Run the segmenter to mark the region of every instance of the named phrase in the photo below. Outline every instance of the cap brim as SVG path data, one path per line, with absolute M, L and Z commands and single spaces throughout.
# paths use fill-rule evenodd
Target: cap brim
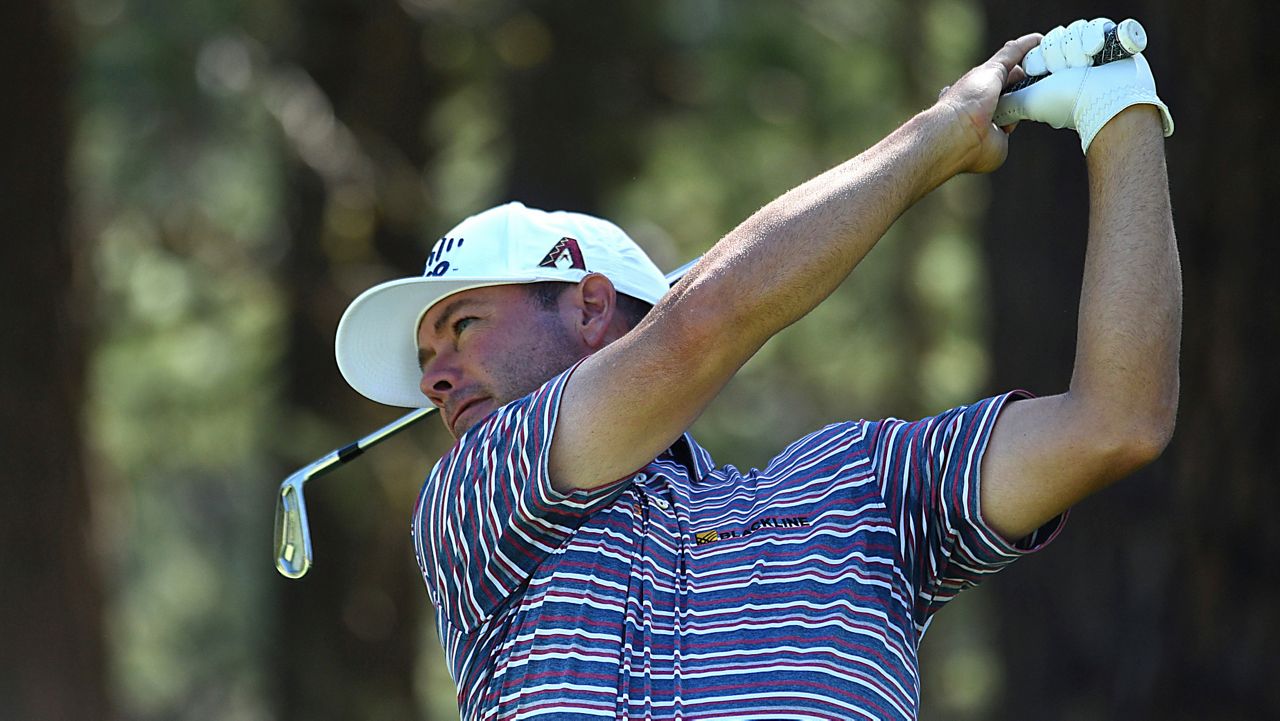
M 357 391 L 371 400 L 388 405 L 411 408 L 429 406 L 430 402 L 420 391 L 421 371 L 417 363 L 417 324 L 425 311 L 443 298 L 462 291 L 480 287 L 566 279 L 562 278 L 494 278 L 448 279 L 416 277 L 390 281 L 366 290 L 350 304 L 339 322 L 335 340 L 335 353 L 338 366 L 345 380 Z

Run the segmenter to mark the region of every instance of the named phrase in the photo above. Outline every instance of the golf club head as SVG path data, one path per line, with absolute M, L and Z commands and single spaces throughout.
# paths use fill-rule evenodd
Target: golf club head
M 309 569 L 312 563 L 312 546 L 302 485 L 308 479 L 303 470 L 288 477 L 281 485 L 277 502 L 274 531 L 276 551 L 276 567 L 282 575 L 294 579 L 302 577 Z

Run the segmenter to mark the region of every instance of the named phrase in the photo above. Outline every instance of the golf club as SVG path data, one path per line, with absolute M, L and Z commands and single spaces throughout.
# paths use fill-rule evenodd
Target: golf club
M 432 405 L 412 411 L 391 423 L 352 443 L 341 447 L 299 469 L 285 479 L 279 487 L 274 526 L 275 566 L 284 577 L 297 579 L 306 574 L 313 562 L 312 544 L 303 489 L 305 483 L 315 477 L 326 473 L 361 455 L 363 451 L 398 433 L 436 410 Z M 696 262 L 696 258 L 664 276 L 669 285 L 674 285 Z

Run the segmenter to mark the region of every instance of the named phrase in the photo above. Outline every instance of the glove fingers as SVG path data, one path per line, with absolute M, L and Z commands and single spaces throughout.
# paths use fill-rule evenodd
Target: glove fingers
M 1049 73 L 1056 73 L 1066 69 L 1068 65 L 1062 51 L 1062 38 L 1066 29 L 1059 25 L 1044 36 L 1040 44 L 1046 67 Z
M 1105 41 L 1105 30 L 1110 25 L 1114 25 L 1111 20 L 1104 18 L 1097 18 L 1087 23 L 1081 35 L 1081 43 L 1083 51 L 1091 57 L 1101 51 Z
M 1086 54 L 1082 45 L 1083 34 L 1088 22 L 1080 19 L 1071 23 L 1066 29 L 1063 35 L 1061 48 L 1068 67 L 1089 67 L 1092 63 L 1091 54 Z
M 1041 47 L 1037 46 L 1027 53 L 1022 62 L 1022 66 L 1025 72 L 1031 76 L 1038 76 L 1046 74 L 1048 72 Z
M 1055 128 L 1072 127 L 1074 103 L 1080 82 L 1087 69 L 1075 69 L 1068 72 L 1053 75 L 1024 89 L 1002 95 L 998 103 L 996 112 L 993 116 L 993 123 L 1002 127 L 1018 121 L 1029 120 L 1045 123 Z
M 1002 95 L 992 119 L 993 124 L 999 127 L 1004 127 L 1023 120 L 1032 119 L 1026 110 L 1024 91 Z

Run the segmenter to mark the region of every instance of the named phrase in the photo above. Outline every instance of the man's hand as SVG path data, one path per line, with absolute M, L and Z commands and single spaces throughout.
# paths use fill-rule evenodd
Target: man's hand
M 951 109 L 958 120 L 969 130 L 972 143 L 960 170 L 964 172 L 989 173 L 1002 165 L 1008 153 L 1008 135 L 1014 123 L 1004 128 L 997 127 L 993 120 L 1002 89 L 1026 76 L 1019 64 L 1027 53 L 1041 42 L 1040 34 L 1029 34 L 1007 43 L 985 63 L 971 70 L 940 94 L 938 105 Z
M 1102 30 L 1112 22 L 1104 17 L 1092 21 L 1078 20 L 1065 27 L 1060 26 L 1045 34 L 1042 41 L 1026 58 L 1027 70 L 1033 75 L 1047 75 L 1044 79 L 1026 88 L 1000 97 L 994 120 L 998 124 L 1005 125 L 1023 120 L 1044 122 L 1056 128 L 1071 128 L 1079 132 L 1083 151 L 1087 153 L 1093 139 L 1102 126 L 1124 109 L 1137 104 L 1151 104 L 1160 110 L 1165 137 L 1173 133 L 1173 121 L 1167 107 L 1157 96 L 1155 82 L 1148 64 L 1141 54 L 1094 67 L 1092 54 L 1102 44 Z

